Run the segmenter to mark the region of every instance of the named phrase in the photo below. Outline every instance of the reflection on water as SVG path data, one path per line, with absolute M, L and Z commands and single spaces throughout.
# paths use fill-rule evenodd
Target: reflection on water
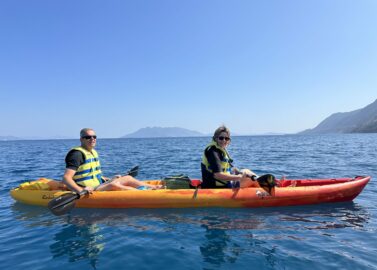
M 15 217 L 17 220 L 24 221 L 24 226 L 29 227 L 45 226 L 49 226 L 56 225 L 58 220 L 55 219 L 51 214 L 47 208 L 43 207 L 27 205 L 18 202 L 14 202 L 11 206 L 12 212 Z
M 50 245 L 50 249 L 53 256 L 53 258 L 60 257 L 67 257 L 69 262 L 73 262 L 81 260 L 88 260 L 90 265 L 95 269 L 97 264 L 99 255 L 104 248 L 103 238 L 101 234 L 101 230 L 100 227 L 94 224 L 92 225 L 79 225 L 67 223 L 69 224 L 64 225 L 60 232 L 56 233 L 54 237 L 54 243 Z
M 87 261 L 95 270 L 98 260 L 98 258 L 105 245 L 100 226 L 96 224 L 95 220 L 83 218 L 79 216 L 74 216 L 68 215 L 57 217 L 53 216 L 47 209 L 48 208 L 25 205 L 18 203 L 14 203 L 11 208 L 17 219 L 25 222 L 25 226 L 33 228 L 38 227 L 55 227 L 57 232 L 52 237 L 53 243 L 49 247 L 53 258 L 63 257 L 67 257 L 68 262 L 74 262 L 82 260 Z
M 240 210 L 240 211 L 223 212 L 223 214 L 217 213 L 213 215 L 207 215 L 201 219 L 201 227 L 205 229 L 205 239 L 200 245 L 200 251 L 203 259 L 204 269 L 217 269 L 225 265 L 231 265 L 237 262 L 238 259 L 242 257 L 254 262 L 253 268 L 260 269 L 279 269 L 279 258 L 276 251 L 276 247 L 270 245 L 265 241 L 254 237 L 254 232 L 266 231 L 273 224 L 274 217 L 269 210 L 264 209 L 258 213 Z
M 345 228 L 349 227 L 361 229 L 363 228 L 365 223 L 370 219 L 370 215 L 368 211 L 360 206 L 357 205 L 352 202 L 346 202 L 348 203 L 343 203 L 331 205 L 317 206 L 308 206 L 307 208 L 312 208 L 312 211 L 305 212 L 305 207 L 303 209 L 299 208 L 293 212 L 282 214 L 280 220 L 290 225 L 286 226 L 298 229 L 294 227 L 299 224 L 302 228 L 310 230 L 323 230 L 339 228 Z
M 232 242 L 231 237 L 226 233 L 226 229 L 223 228 L 224 225 L 222 220 L 217 218 L 214 216 L 203 217 L 201 227 L 205 229 L 205 240 L 200 246 L 200 251 L 202 255 L 204 264 L 209 264 L 213 266 L 220 266 L 222 263 L 227 262 L 234 263 L 237 259 L 242 250 L 240 246 L 236 243 Z
M 245 261 L 255 261 L 255 267 L 266 269 L 284 269 L 284 250 L 277 248 L 274 241 L 287 240 L 301 243 L 308 237 L 306 232 L 317 231 L 323 235 L 333 233 L 329 229 L 334 230 L 348 228 L 363 230 L 371 215 L 365 207 L 352 203 L 329 204 L 312 206 L 253 209 L 132 209 L 76 209 L 68 215 L 57 217 L 50 214 L 45 208 L 29 206 L 16 203 L 11 206 L 16 219 L 22 221 L 25 227 L 50 227 L 55 231 L 50 237 L 53 242 L 49 247 L 52 257 L 66 259 L 70 262 L 80 262 L 88 263 L 93 269 L 97 268 L 102 255 L 107 248 L 111 249 L 115 245 L 118 249 L 123 247 L 110 236 L 114 230 L 127 240 L 127 247 L 138 246 L 141 239 L 151 245 L 147 251 L 155 257 L 162 253 L 168 247 L 158 244 L 167 242 L 174 246 L 176 241 L 180 241 L 180 246 L 196 246 L 197 250 L 186 255 L 199 255 L 204 269 L 216 269 Z M 138 256 L 132 249 L 122 256 L 132 262 Z M 175 256 L 181 256 L 182 249 Z

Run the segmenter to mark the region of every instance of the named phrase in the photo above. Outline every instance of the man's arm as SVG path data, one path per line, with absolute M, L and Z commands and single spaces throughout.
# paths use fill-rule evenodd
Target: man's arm
M 77 150 L 71 150 L 67 155 L 65 160 L 66 164 L 66 169 L 63 176 L 63 183 L 71 190 L 77 193 L 79 193 L 84 190 L 84 189 L 89 191 L 90 193 L 93 189 L 94 188 L 88 187 L 84 188 L 80 186 L 74 181 L 73 177 L 75 174 L 80 165 L 84 163 L 84 161 L 85 157 L 84 157 L 83 153 Z
M 63 183 L 71 190 L 77 193 L 80 193 L 84 188 L 77 185 L 75 181 L 73 179 L 74 174 L 75 176 L 76 171 L 72 169 L 66 168 L 65 172 L 63 176 Z

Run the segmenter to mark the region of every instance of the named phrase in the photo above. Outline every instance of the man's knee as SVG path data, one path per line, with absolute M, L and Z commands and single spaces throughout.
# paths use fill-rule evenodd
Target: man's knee
M 120 179 L 123 181 L 132 181 L 133 179 L 133 177 L 128 175 L 124 176 L 123 175 Z

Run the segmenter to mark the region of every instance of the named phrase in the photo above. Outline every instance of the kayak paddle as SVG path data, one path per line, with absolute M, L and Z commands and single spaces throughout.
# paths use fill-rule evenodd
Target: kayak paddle
M 84 190 L 79 193 L 74 192 L 70 193 L 66 193 L 53 199 L 48 203 L 48 207 L 49 209 L 53 214 L 58 216 L 67 213 L 75 207 L 76 200 L 80 199 L 81 197 L 82 196 L 88 194 L 88 190 Z M 139 168 L 139 166 L 135 166 L 125 174 L 133 177 L 137 176 Z
M 80 199 L 80 197 L 87 194 L 89 192 L 86 190 L 81 191 L 83 192 L 77 193 L 66 193 L 60 196 L 53 199 L 48 203 L 48 207 L 51 212 L 55 215 L 59 216 L 64 214 L 68 212 L 74 208 L 76 202 L 74 201 Z
M 134 167 L 125 174 L 127 175 L 131 175 L 129 176 L 136 177 L 138 175 L 139 167 L 140 166 L 136 166 Z

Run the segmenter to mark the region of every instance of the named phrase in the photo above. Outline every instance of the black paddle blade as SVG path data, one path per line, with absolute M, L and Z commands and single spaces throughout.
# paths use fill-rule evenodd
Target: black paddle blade
M 54 215 L 58 216 L 63 215 L 71 211 L 75 206 L 76 201 L 74 200 L 70 202 L 59 207 L 51 209 L 50 210 Z
M 69 212 L 75 205 L 75 200 L 79 199 L 81 195 L 74 193 L 66 193 L 62 195 L 53 199 L 48 203 L 48 207 L 51 212 L 56 215 L 62 215 Z
M 140 166 L 136 166 L 134 167 L 127 172 L 127 175 L 129 175 L 133 177 L 136 177 L 138 175 L 139 167 Z
M 277 186 L 276 180 L 274 175 L 270 174 L 265 174 L 267 175 L 263 175 L 258 178 L 257 179 L 258 183 L 263 189 L 268 190 L 269 193 L 271 193 L 271 190 L 276 186 Z

